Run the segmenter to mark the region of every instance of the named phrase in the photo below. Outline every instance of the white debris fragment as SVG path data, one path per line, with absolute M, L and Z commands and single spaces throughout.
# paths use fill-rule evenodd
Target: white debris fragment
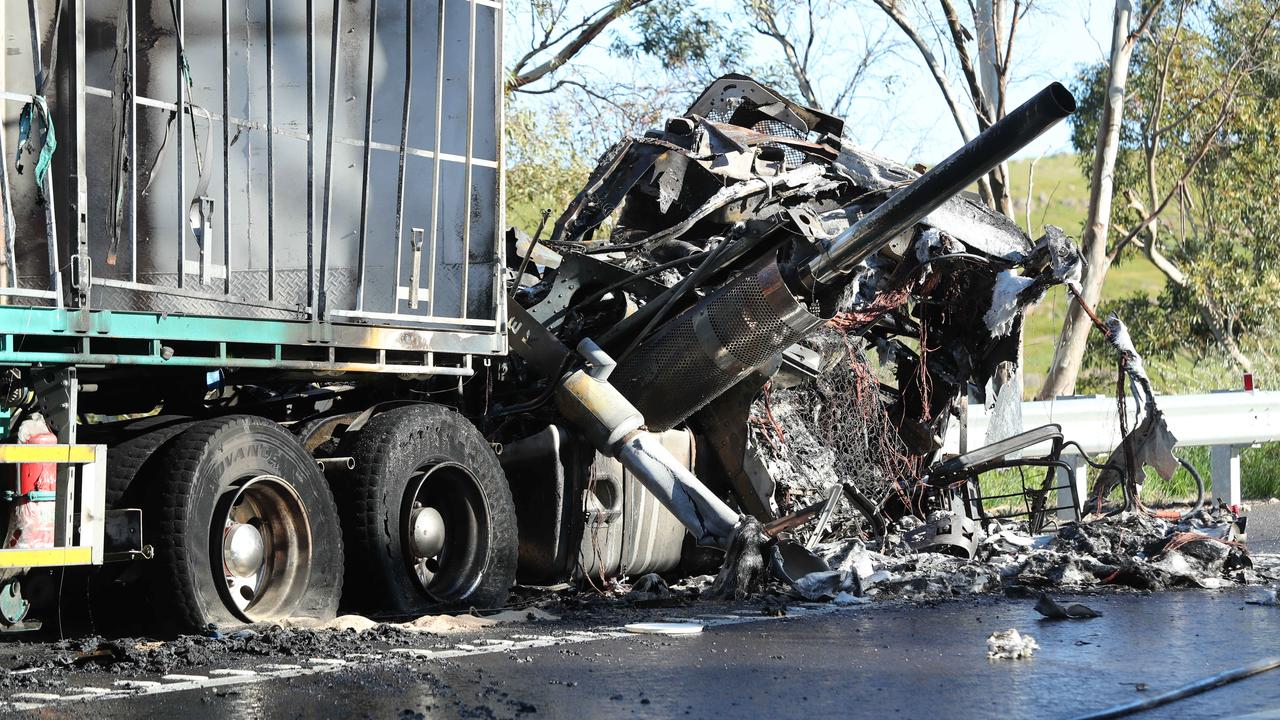
M 1017 296 L 1033 282 L 1033 278 L 1023 277 L 1010 270 L 1006 270 L 997 275 L 993 288 L 990 307 L 984 316 L 984 320 L 994 339 L 1006 336 L 1012 331 L 1018 315 Z
M 862 579 L 863 589 L 868 589 L 892 580 L 894 576 L 886 570 L 879 570 Z
M 932 248 L 937 247 L 941 249 L 942 245 L 941 232 L 935 228 L 927 228 L 920 237 L 915 246 L 915 253 L 917 262 L 926 268 L 920 277 L 922 278 L 926 277 L 933 271 L 928 265 L 931 258 L 931 252 Z
M 1034 638 L 1028 635 L 1022 635 L 1015 629 L 996 632 L 987 638 L 988 659 L 1017 659 L 1031 657 L 1039 647 Z

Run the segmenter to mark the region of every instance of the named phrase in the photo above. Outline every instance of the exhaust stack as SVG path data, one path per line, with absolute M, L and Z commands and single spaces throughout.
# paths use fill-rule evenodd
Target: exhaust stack
M 851 270 L 894 238 L 921 220 L 935 209 L 1003 162 L 1076 109 L 1075 99 L 1063 85 L 1055 81 L 907 186 L 895 193 L 828 243 L 821 254 L 813 258 L 802 272 L 801 280 L 807 286 L 830 283 Z
M 1063 85 L 1053 83 L 880 205 L 828 243 L 820 253 L 798 267 L 795 280 L 788 283 L 774 258 L 743 272 L 681 314 L 663 324 L 621 361 L 613 375 L 615 387 L 641 412 L 651 431 L 671 429 L 753 371 L 765 367 L 778 352 L 810 334 L 823 320 L 810 312 L 801 297 L 811 297 L 815 289 L 838 280 L 875 252 L 1075 110 L 1075 99 Z

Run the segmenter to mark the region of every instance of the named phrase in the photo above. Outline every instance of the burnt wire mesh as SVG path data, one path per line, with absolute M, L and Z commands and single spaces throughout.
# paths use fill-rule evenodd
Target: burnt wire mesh
M 751 417 L 751 441 L 778 486 L 779 510 L 795 509 L 822 498 L 835 482 L 848 482 L 877 504 L 891 491 L 897 478 L 916 474 L 916 459 L 908 454 L 886 412 L 888 399 L 883 395 L 871 365 L 857 341 L 828 324 L 814 338 L 815 347 L 824 355 L 822 370 L 817 377 L 790 388 L 769 390 L 753 405 Z M 852 511 L 845 502 L 839 515 L 850 516 Z
M 729 98 L 724 101 L 723 107 L 718 107 L 709 113 L 707 119 L 719 123 L 731 123 L 735 115 L 742 109 L 753 110 L 758 106 L 744 98 Z M 751 130 L 764 134 L 802 140 L 806 139 L 804 134 L 786 123 L 770 119 L 756 121 Z M 786 164 L 790 166 L 798 166 L 804 162 L 805 156 L 800 151 L 772 142 L 763 142 L 762 146 L 779 148 L 783 151 Z

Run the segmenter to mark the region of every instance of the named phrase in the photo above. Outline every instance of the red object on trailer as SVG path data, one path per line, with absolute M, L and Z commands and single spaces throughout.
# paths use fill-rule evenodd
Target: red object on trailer
M 56 490 L 57 472 L 55 463 L 23 463 L 20 467 L 20 484 L 19 493 L 24 496 L 35 491 L 43 491 L 48 492 Z M 58 441 L 55 434 L 47 432 L 35 434 L 26 439 L 25 444 L 42 445 L 56 445 Z

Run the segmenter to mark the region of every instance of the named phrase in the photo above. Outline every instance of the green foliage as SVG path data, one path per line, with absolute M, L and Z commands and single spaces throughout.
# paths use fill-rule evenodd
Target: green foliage
M 630 31 L 616 33 L 609 51 L 617 56 L 634 60 L 645 56 L 655 59 L 668 71 L 690 69 L 709 78 L 722 73 L 724 68 L 742 64 L 745 41 L 743 33 L 732 29 L 726 19 L 705 9 L 681 0 L 657 0 L 633 12 L 630 19 Z
M 1118 312 L 1128 322 L 1140 352 L 1159 358 L 1186 357 L 1195 365 L 1212 362 L 1222 355 L 1215 329 L 1237 342 L 1256 363 L 1271 364 L 1267 348 L 1280 332 L 1280 206 L 1274 201 L 1280 194 L 1280 44 L 1271 3 L 1261 0 L 1167 2 L 1152 25 L 1150 37 L 1137 45 L 1130 71 L 1127 102 L 1115 172 L 1116 198 L 1112 213 L 1113 243 L 1138 224 L 1146 213 L 1170 198 L 1156 223 L 1155 246 L 1186 278 L 1155 293 L 1104 302 L 1102 310 Z M 1094 65 L 1081 70 L 1074 87 L 1080 108 L 1072 120 L 1072 140 L 1086 174 L 1091 164 L 1106 90 L 1106 65 Z M 1152 234 L 1144 232 L 1131 245 L 1120 248 L 1119 261 L 1140 257 Z M 1111 365 L 1112 359 L 1095 337 L 1085 368 Z M 1149 178 L 1148 161 L 1155 170 Z
M 582 187 L 595 161 L 583 153 L 581 144 L 570 133 L 565 111 L 552 108 L 531 109 L 509 102 L 506 115 L 506 223 L 532 234 L 536 228 L 543 209 L 550 207 L 552 223 Z

